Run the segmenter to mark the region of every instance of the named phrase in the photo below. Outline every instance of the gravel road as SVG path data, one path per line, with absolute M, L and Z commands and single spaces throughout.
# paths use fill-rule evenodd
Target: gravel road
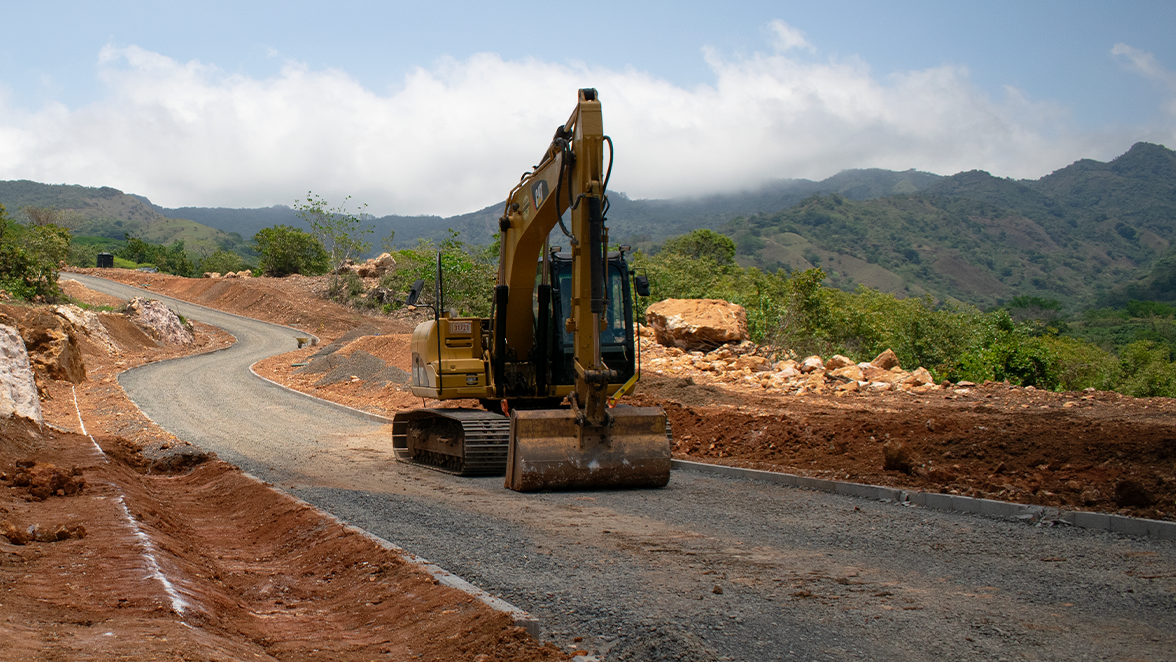
M 646 491 L 607 491 L 522 495 L 503 489 L 501 478 L 461 479 L 393 462 L 381 426 L 268 385 L 246 369 L 260 358 L 293 348 L 293 331 L 160 297 L 184 315 L 225 328 L 239 339 L 231 350 L 138 368 L 119 378 L 129 395 L 161 426 L 316 505 L 439 564 L 540 617 L 545 637 L 605 660 L 1046 659 L 1176 660 L 1176 544 L 1061 526 L 1038 526 L 870 501 L 744 480 L 675 472 L 668 488 Z M 102 280 L 71 275 L 94 289 L 121 296 L 145 291 Z

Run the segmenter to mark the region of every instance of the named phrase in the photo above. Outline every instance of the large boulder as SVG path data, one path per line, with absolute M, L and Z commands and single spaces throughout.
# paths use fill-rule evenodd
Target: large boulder
M 109 355 L 116 355 L 121 350 L 95 312 L 83 309 L 73 304 L 53 306 L 55 314 L 67 321 L 77 333 L 82 334 L 89 340 L 103 349 Z
M 395 270 L 396 264 L 395 259 L 388 253 L 383 253 L 377 257 L 367 260 L 364 264 L 354 266 L 354 270 L 360 277 L 367 278 L 377 278 L 391 271 Z
M 0 417 L 20 416 L 34 420 L 39 424 L 43 423 L 43 419 L 38 392 L 23 338 L 16 327 L 8 324 L 0 324 Z
M 657 340 L 661 345 L 678 347 L 692 351 L 712 349 L 727 343 L 744 341 L 749 338 L 746 310 L 741 306 L 717 299 L 667 299 L 649 306 L 646 313 L 647 324 L 653 328 Z
M 22 321 L 20 330 L 28 355 L 29 362 L 33 369 L 52 379 L 79 383 L 86 380 L 86 370 L 81 350 L 71 324 L 61 317 L 46 310 L 39 310 Z
M 190 324 L 180 320 L 178 316 L 160 301 L 135 297 L 128 302 L 126 310 L 128 317 L 158 341 L 165 344 L 189 345 L 195 343 L 195 336 Z

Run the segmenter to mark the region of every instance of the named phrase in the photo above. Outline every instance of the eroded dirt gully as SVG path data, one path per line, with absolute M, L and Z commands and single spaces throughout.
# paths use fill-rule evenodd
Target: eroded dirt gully
M 359 533 L 159 429 L 127 399 L 115 378 L 118 372 L 145 362 L 229 346 L 233 338 L 197 322 L 197 344 L 187 348 L 161 348 L 135 326 L 103 321 L 120 349 L 112 353 L 82 341 L 88 379 L 78 384 L 41 379 L 45 427 L 21 418 L 0 420 L 0 528 L 0 589 L 0 659 L 25 660 L 87 659 L 181 660 L 545 660 L 568 659 L 551 645 L 538 643 L 506 617 L 465 593 L 443 586 L 417 565 Z M 25 469 L 46 475 L 58 474 L 73 482 L 58 492 L 40 492 L 14 478 Z M 83 288 L 69 287 L 75 296 L 93 303 L 115 303 Z M 31 312 L 21 306 L 3 306 L 4 312 L 19 320 Z

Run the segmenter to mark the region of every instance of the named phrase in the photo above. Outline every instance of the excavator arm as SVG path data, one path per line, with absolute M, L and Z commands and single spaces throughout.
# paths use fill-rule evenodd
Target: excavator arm
M 593 89 L 580 90 L 577 107 L 565 124 L 559 127 L 540 164 L 510 192 L 500 224 L 502 246 L 496 305 L 502 305 L 505 332 L 499 337 L 504 346 L 495 348 L 495 358 L 503 365 L 508 352 L 525 362 L 534 343 L 533 293 L 536 261 L 548 254 L 544 247 L 551 231 L 559 224 L 570 240 L 573 266 L 571 308 L 563 324 L 573 334 L 576 383 L 572 405 L 594 425 L 604 425 L 607 418 L 605 387 L 616 380 L 617 371 L 609 369 L 602 359 L 600 338 L 606 302 L 607 254 L 607 232 L 604 226 L 604 200 L 607 174 L 603 168 L 603 147 L 607 138 L 603 133 L 600 103 Z M 571 230 L 564 226 L 561 217 L 570 208 Z
M 618 381 L 618 372 L 602 360 L 601 333 L 606 322 L 608 264 L 607 259 L 608 234 L 604 222 L 608 174 L 603 160 L 604 144 L 612 142 L 604 135 L 600 102 L 595 89 L 582 89 L 570 119 L 558 129 L 540 164 L 511 190 L 501 221 L 501 262 L 495 296 L 496 315 L 492 364 L 500 389 L 510 383 L 506 373 L 508 356 L 535 370 L 536 382 L 542 385 L 546 359 L 543 342 L 545 330 L 540 328 L 540 343 L 535 343 L 533 306 L 536 261 L 548 258 L 547 237 L 558 224 L 571 245 L 572 265 L 570 309 L 561 324 L 572 334 L 575 388 L 567 397 L 569 409 L 512 411 L 506 486 L 518 490 L 650 486 L 663 486 L 669 481 L 670 453 L 663 410 L 656 407 L 608 407 L 608 385 Z M 538 286 L 539 307 L 542 311 L 550 289 L 544 279 Z M 563 222 L 562 215 L 570 210 L 570 229 Z M 537 347 L 540 356 L 530 357 L 531 347 Z M 546 262 L 540 272 L 546 280 Z

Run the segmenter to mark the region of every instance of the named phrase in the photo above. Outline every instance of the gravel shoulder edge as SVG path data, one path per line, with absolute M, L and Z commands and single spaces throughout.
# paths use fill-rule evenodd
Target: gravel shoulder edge
M 1101 530 L 1128 535 L 1166 540 L 1176 540 L 1176 522 L 1172 522 L 1085 511 L 1071 511 L 1051 507 L 1031 505 L 956 495 L 907 490 L 896 488 L 815 478 L 784 473 L 674 459 L 671 463 L 673 469 L 756 480 L 874 500 L 919 506 L 950 512 L 964 513 L 1036 523 L 1043 521 L 1052 521 L 1087 529 Z

